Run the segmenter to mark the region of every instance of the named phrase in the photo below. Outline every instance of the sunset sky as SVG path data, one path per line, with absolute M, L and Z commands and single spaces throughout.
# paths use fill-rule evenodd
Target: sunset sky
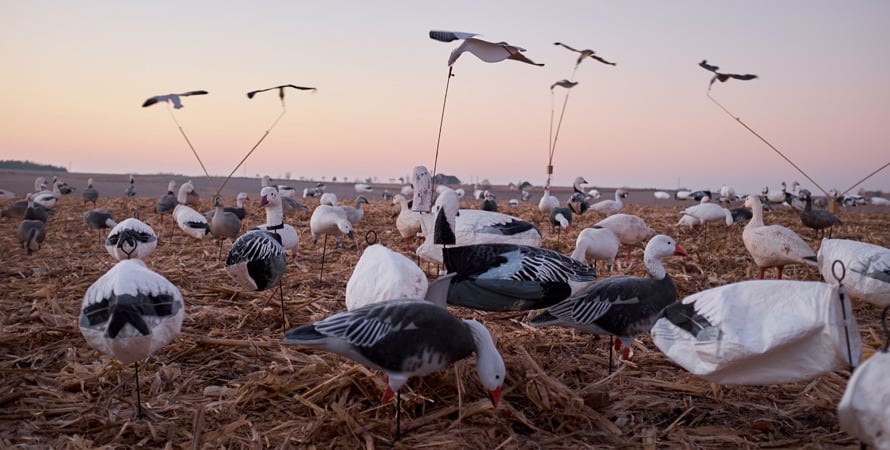
M 784 153 L 826 189 L 845 189 L 890 160 L 890 1 L 684 1 L 670 2 L 384 1 L 314 2 L 154 1 L 5 1 L 0 8 L 0 159 L 18 159 L 63 166 L 76 172 L 201 174 L 201 170 L 165 105 L 140 106 L 150 96 L 201 89 L 210 95 L 184 98 L 184 108 L 172 112 L 212 174 L 228 174 L 282 112 L 278 97 L 272 91 L 248 100 L 245 92 L 287 83 L 319 88 L 315 93 L 288 91 L 286 113 L 237 175 L 397 178 L 418 165 L 433 166 L 450 53 L 460 42 L 442 43 L 428 38 L 429 29 L 475 32 L 482 39 L 525 47 L 525 57 L 546 65 L 542 68 L 510 60 L 489 65 L 466 53 L 456 61 L 445 108 L 437 171 L 458 176 L 463 182 L 486 178 L 496 183 L 527 180 L 538 186 L 545 181 L 551 113 L 558 118 L 566 90 L 549 86 L 572 75 L 577 54 L 552 44 L 556 41 L 594 50 L 617 67 L 588 60 L 578 66 L 555 151 L 554 182 L 564 185 L 580 174 L 596 187 L 719 188 L 724 182 L 745 193 L 795 180 L 812 189 L 803 176 L 706 97 L 710 73 L 697 66 L 703 58 L 729 72 L 758 74 L 758 80 L 715 83 L 711 95 Z M 890 168 L 861 185 L 890 192 Z

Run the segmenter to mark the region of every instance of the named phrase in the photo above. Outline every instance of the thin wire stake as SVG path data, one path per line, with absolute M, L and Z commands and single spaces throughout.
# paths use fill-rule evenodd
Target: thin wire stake
M 453 75 L 453 66 L 449 66 L 449 68 L 444 96 L 440 118 L 439 130 L 438 131 L 434 164 L 433 173 L 432 171 L 433 188 L 435 188 L 435 177 L 437 169 L 437 163 L 441 138 L 441 135 L 444 121 L 445 107 L 446 105 L 448 92 L 450 84 L 450 79 Z
M 843 279 L 845 278 L 846 268 L 842 261 L 836 259 L 832 264 L 832 273 L 838 284 L 839 296 L 844 324 L 844 329 L 846 341 L 846 347 L 848 356 L 848 360 L 851 366 L 851 372 L 856 370 L 857 364 L 853 360 L 850 337 L 849 325 L 846 312 L 845 296 L 846 290 L 845 286 L 843 284 Z
M 141 393 L 139 387 L 139 373 L 138 362 L 134 362 L 135 374 L 135 379 L 137 398 L 137 418 L 141 418 L 143 417 L 141 405 Z
M 886 168 L 890 165 L 890 161 L 884 165 L 871 173 L 861 180 L 857 182 L 850 187 L 838 195 L 844 195 L 879 172 Z
M 264 140 L 285 114 L 287 112 L 286 108 L 282 102 L 282 111 L 279 115 L 256 143 L 246 155 L 242 159 L 234 169 L 230 173 L 225 179 L 219 188 L 216 194 L 219 195 L 226 183 L 251 155 L 258 147 Z
M 192 144 L 170 108 L 168 101 L 167 103 L 167 110 L 170 116 L 173 120 L 176 125 L 196 158 L 209 181 L 212 180 L 207 170 Z
M 787 157 L 783 153 L 764 138 L 746 124 L 738 117 L 733 114 L 715 99 L 711 96 L 709 91 L 706 96 L 716 104 L 727 114 L 732 117 L 745 128 L 768 146 L 778 154 L 797 170 L 829 198 L 832 196 L 824 189 L 799 167 Z

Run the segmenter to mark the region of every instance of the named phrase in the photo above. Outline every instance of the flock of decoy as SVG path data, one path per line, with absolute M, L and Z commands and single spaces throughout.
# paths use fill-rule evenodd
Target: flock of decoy
M 649 227 L 641 217 L 621 213 L 628 191 L 616 189 L 615 199 L 589 204 L 595 196 L 581 187 L 588 182 L 579 176 L 564 208 L 546 185 L 538 206 L 555 233 L 569 232 L 573 216 L 591 211 L 607 217 L 580 232 L 571 256 L 540 247 L 541 232 L 533 223 L 499 212 L 490 192 L 479 192 L 479 209 L 459 209 L 463 191 L 440 186 L 430 212 L 414 211 L 406 196 L 414 194 L 410 188 L 392 197 L 392 204 L 402 207 L 395 222 L 409 252 L 411 240 L 419 236 L 424 240 L 415 250 L 419 258 L 445 266 L 443 274 L 431 281 L 411 258 L 380 245 L 371 245 L 363 252 L 345 288 L 346 311 L 287 331 L 283 342 L 332 351 L 387 374 L 388 383 L 383 402 L 397 394 L 408 378 L 440 370 L 476 352 L 478 375 L 496 408 L 507 370 L 487 328 L 476 320 L 459 320 L 444 306 L 453 305 L 484 311 L 542 311 L 527 322 L 533 327 L 560 326 L 613 336 L 619 359 L 629 359 L 632 339 L 651 330 L 658 320 L 669 320 L 682 329 L 692 323 L 708 323 L 694 307 L 666 312 L 678 304 L 676 286 L 660 260 L 673 255 L 686 256 L 687 252 L 672 238 Z M 187 302 L 175 286 L 142 262 L 157 245 L 157 236 L 150 226 L 132 217 L 117 224 L 107 211 L 93 209 L 82 214 L 89 229 L 111 228 L 104 245 L 117 264 L 94 283 L 84 295 L 80 319 L 81 331 L 90 345 L 126 363 L 139 363 L 179 334 Z M 193 184 L 185 181 L 176 192 L 173 180 L 155 205 L 162 222 L 168 214 L 185 234 L 198 239 L 210 237 L 220 240 L 233 240 L 224 260 L 225 271 L 245 290 L 260 291 L 278 287 L 288 267 L 288 252 L 298 262 L 299 232 L 286 222 L 285 207 L 308 210 L 291 187 L 273 184 L 267 176 L 262 181 L 259 204 L 266 211 L 266 223 L 242 234 L 246 193 L 239 193 L 236 207 L 225 207 L 218 196 L 213 199 L 214 209 L 199 214 Z M 764 224 L 762 204 L 770 199 L 748 195 L 744 204 L 752 213 L 743 232 L 744 244 L 763 277 L 765 268 L 777 267 L 779 279 L 786 264 L 819 265 L 816 253 L 788 227 Z M 370 186 L 357 184 L 355 206 L 337 206 L 338 200 L 320 184 L 316 192 L 304 191 L 304 197 L 320 197 L 308 223 L 314 243 L 320 236 L 353 237 L 353 226 L 362 218 Z M 18 202 L 2 211 L 4 216 L 22 217 L 18 235 L 29 256 L 46 237 L 44 223 L 52 213 L 64 183 L 54 179 L 54 189 L 28 195 L 23 208 Z M 709 222 L 722 221 L 730 228 L 739 220 L 731 212 L 703 195 L 699 204 L 683 209 L 681 224 L 700 227 L 705 234 Z M 631 249 L 643 244 L 647 278 L 625 275 L 598 278 L 595 266 L 600 259 L 611 273 L 620 247 L 625 246 L 629 263 Z M 849 260 L 846 265 L 870 280 L 890 285 L 890 251 L 879 247 L 864 270 Z M 818 231 L 841 223 L 829 212 L 812 208 L 811 194 L 801 190 L 802 223 Z M 90 181 L 82 193 L 84 203 L 95 205 L 99 194 Z M 778 298 L 795 286 L 778 285 L 772 291 Z M 889 296 L 879 292 L 870 301 L 890 304 Z M 836 244 L 869 245 L 834 239 L 823 241 Z M 136 194 L 132 178 L 126 195 Z M 689 332 L 688 339 L 698 339 L 698 332 Z

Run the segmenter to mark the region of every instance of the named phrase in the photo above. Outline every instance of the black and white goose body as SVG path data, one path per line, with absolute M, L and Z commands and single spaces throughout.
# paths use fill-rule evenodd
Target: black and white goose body
M 261 291 L 278 284 L 286 269 L 286 255 L 284 247 L 280 244 L 280 237 L 270 232 L 259 230 L 252 230 L 240 236 L 235 240 L 226 257 L 224 265 L 226 271 L 239 285 L 254 291 Z
M 109 254 L 117 260 L 136 259 L 144 260 L 153 252 L 157 245 L 157 235 L 151 227 L 138 219 L 134 218 L 128 218 L 113 227 L 105 241 L 105 247 Z

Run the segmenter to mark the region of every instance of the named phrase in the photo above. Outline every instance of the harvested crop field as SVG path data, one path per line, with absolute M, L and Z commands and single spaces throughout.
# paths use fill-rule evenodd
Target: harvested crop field
M 78 329 L 78 315 L 85 290 L 115 263 L 101 244 L 103 238 L 85 229 L 79 192 L 65 197 L 47 224 L 48 241 L 33 257 L 25 257 L 14 236 L 18 220 L 0 220 L 3 253 L 0 268 L 0 447 L 13 448 L 389 448 L 395 429 L 395 402 L 379 404 L 386 382 L 381 374 L 339 356 L 282 345 L 283 330 L 344 310 L 344 289 L 370 230 L 388 247 L 401 250 L 405 246 L 395 227 L 395 206 L 374 198 L 357 230 L 358 247 L 349 242 L 335 250 L 329 240 L 323 281 L 319 281 L 322 247 L 310 242 L 307 211 L 288 218 L 301 234 L 301 269 L 290 263 L 283 283 L 287 322 L 283 324 L 277 292 L 244 292 L 225 274 L 215 240 L 192 240 L 168 221 L 162 229 L 154 212 L 156 197 L 101 197 L 99 205 L 123 220 L 134 211 L 160 235 L 158 247 L 147 264 L 179 287 L 186 301 L 186 318 L 179 337 L 140 365 L 140 389 L 145 419 L 137 419 L 133 365 L 124 365 L 89 347 Z M 472 357 L 447 370 L 410 380 L 402 392 L 402 437 L 396 448 L 858 448 L 858 442 L 839 430 L 836 409 L 850 372 L 833 372 L 807 383 L 767 386 L 717 386 L 691 375 L 660 353 L 647 335 L 636 340 L 633 357 L 608 374 L 608 339 L 556 327 L 534 329 L 524 324 L 527 313 L 486 314 L 453 307 L 458 317 L 475 317 L 491 329 L 508 368 L 501 405 L 493 410 L 476 376 Z M 678 206 L 628 205 L 624 211 L 641 216 L 657 231 L 674 236 L 690 255 L 664 260 L 682 297 L 709 288 L 753 277 L 757 271 L 742 245 L 740 230 L 713 228 L 701 238 L 675 227 Z M 843 225 L 834 236 L 890 246 L 890 210 L 842 210 Z M 589 213 L 573 225 L 573 236 L 556 238 L 533 204 L 501 210 L 537 223 L 544 235 L 543 246 L 569 253 L 578 230 L 599 220 Z M 854 306 L 865 346 L 875 349 L 883 343 L 878 307 L 861 304 Z M 769 212 L 764 221 L 792 227 L 815 249 L 818 243 L 793 212 Z M 785 277 L 818 281 L 819 273 L 813 268 L 790 268 Z M 641 247 L 632 254 L 633 267 L 619 272 L 644 276 Z M 252 201 L 246 226 L 261 224 L 265 217 Z M 422 263 L 430 275 L 436 270 Z

